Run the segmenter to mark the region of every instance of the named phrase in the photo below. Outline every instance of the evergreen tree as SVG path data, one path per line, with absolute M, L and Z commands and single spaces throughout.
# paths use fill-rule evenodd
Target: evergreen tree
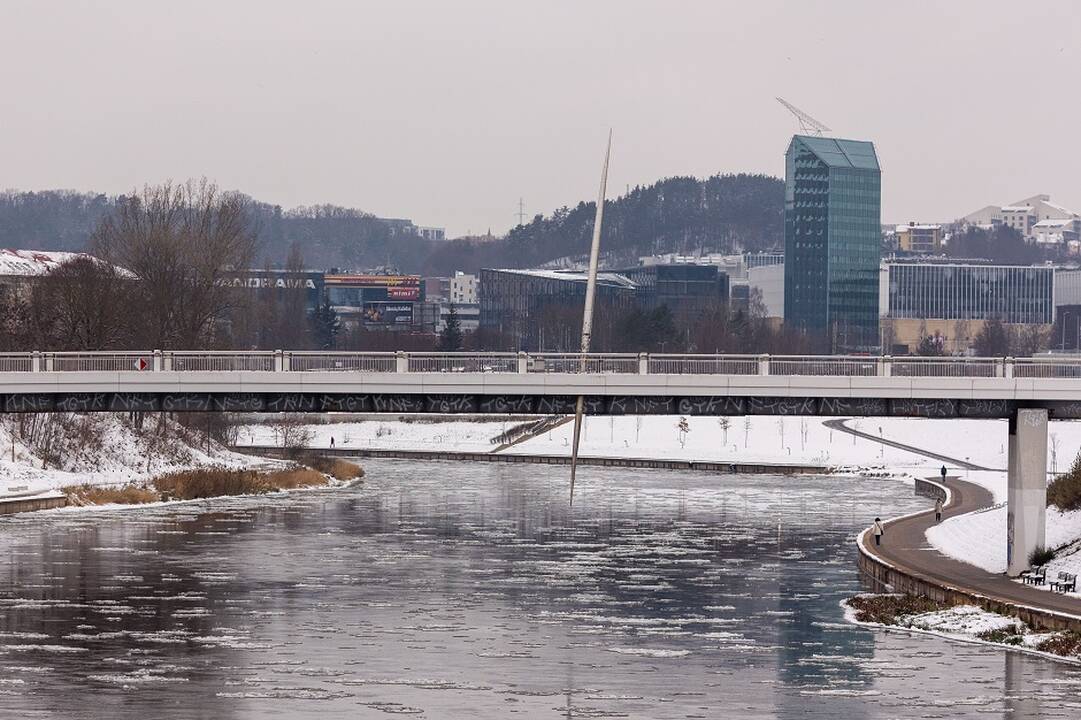
M 339 317 L 330 302 L 328 297 L 324 297 L 322 302 L 311 316 L 312 328 L 312 336 L 320 349 L 327 350 L 334 349 L 336 345 L 338 336 L 341 330 L 341 322 Z
M 1011 345 L 1009 333 L 1001 319 L 994 317 L 987 320 L 975 338 L 973 344 L 976 355 L 982 357 L 1001 357 L 1008 356 L 1011 351 Z
M 463 346 L 463 339 L 460 324 L 455 305 L 451 303 L 445 325 L 443 329 L 440 333 L 437 349 L 442 352 L 457 352 L 462 350 Z

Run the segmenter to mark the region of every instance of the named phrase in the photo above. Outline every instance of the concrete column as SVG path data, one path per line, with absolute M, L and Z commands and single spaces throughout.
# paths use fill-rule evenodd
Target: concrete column
M 396 356 L 395 371 L 398 373 L 407 373 L 409 369 L 409 363 L 407 354 L 403 351 L 397 351 Z
M 649 375 L 649 355 L 645 353 L 639 353 L 638 360 L 638 374 L 643 375 Z
M 529 359 L 527 353 L 519 351 L 517 355 L 517 374 L 524 374 L 528 373 L 528 367 Z
M 275 372 L 282 372 L 284 368 L 283 365 L 283 351 L 279 349 L 273 350 L 273 367 Z
M 38 372 L 43 370 L 42 355 L 39 351 L 34 350 L 31 355 L 31 367 L 32 371 Z
M 770 357 L 767 353 L 759 356 L 758 363 L 758 374 L 762 376 L 770 376 Z
M 1047 473 L 1048 411 L 1044 409 L 1019 409 L 1009 420 L 1007 521 L 1007 574 L 1014 577 L 1029 567 L 1028 556 L 1036 547 L 1045 547 L 1045 529 Z
M 878 375 L 882 377 L 891 377 L 892 373 L 892 357 L 887 355 L 880 358 L 878 366 Z
M 162 355 L 162 350 L 154 350 L 152 354 L 152 371 L 159 371 L 163 370 Z

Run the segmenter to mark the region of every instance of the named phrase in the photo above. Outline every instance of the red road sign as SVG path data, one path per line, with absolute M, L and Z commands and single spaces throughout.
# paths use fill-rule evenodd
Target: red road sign
M 142 371 L 147 369 L 148 364 L 145 358 L 140 357 L 134 362 L 134 366 L 136 370 Z

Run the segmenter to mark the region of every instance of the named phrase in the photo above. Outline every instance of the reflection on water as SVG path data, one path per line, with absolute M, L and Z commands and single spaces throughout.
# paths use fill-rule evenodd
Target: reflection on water
M 565 468 L 372 461 L 366 485 L 351 490 L 192 504 L 118 512 L 65 512 L 0 519 L 0 709 L 5 717 L 137 718 L 374 717 L 403 713 L 432 718 L 984 717 L 1065 717 L 1079 701 L 1081 670 L 989 648 L 866 630 L 844 624 L 838 601 L 859 589 L 851 539 L 867 518 L 921 507 L 909 488 L 894 481 L 722 476 L 672 472 L 587 469 L 572 515 L 567 513 Z

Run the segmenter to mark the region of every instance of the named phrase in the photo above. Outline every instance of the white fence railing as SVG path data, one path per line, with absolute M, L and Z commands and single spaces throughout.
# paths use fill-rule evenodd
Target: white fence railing
M 1081 357 L 983 358 L 945 357 L 833 356 L 577 353 L 446 353 L 290 351 L 153 351 L 0 353 L 0 373 L 51 372 L 297 372 L 334 371 L 357 373 L 510 373 L 775 376 L 1011 378 L 1048 378 L 1081 379 Z

